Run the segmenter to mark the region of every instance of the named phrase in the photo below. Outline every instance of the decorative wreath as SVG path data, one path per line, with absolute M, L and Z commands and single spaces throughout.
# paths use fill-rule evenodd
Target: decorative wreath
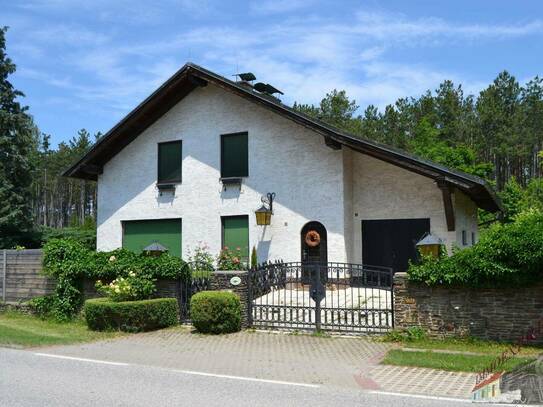
M 311 230 L 306 233 L 305 239 L 305 243 L 310 247 L 315 247 L 319 245 L 321 240 L 320 234 L 316 231 L 315 230 Z

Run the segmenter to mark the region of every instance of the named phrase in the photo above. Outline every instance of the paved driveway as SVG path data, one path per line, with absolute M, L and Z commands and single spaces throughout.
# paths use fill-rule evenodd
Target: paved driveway
M 429 369 L 403 368 L 379 365 L 380 361 L 391 345 L 359 337 L 335 337 L 331 338 L 280 333 L 242 332 L 228 335 L 210 336 L 191 333 L 190 329 L 182 327 L 129 336 L 124 338 L 80 345 L 48 347 L 32 351 L 43 353 L 114 362 L 120 362 L 165 368 L 260 379 L 322 385 L 327 387 L 357 390 L 371 390 L 466 398 L 474 382 L 474 375 L 468 374 L 441 372 Z

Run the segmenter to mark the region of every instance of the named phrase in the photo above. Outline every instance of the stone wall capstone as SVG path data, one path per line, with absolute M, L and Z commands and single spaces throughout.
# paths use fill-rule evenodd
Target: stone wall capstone
M 394 314 L 395 328 L 402 329 L 417 326 L 427 331 L 430 337 L 472 336 L 483 339 L 515 342 L 533 330 L 541 333 L 534 338 L 534 343 L 543 343 L 543 284 L 534 285 L 533 287 L 500 289 L 496 288 L 477 289 L 473 288 L 458 288 L 432 287 L 419 283 L 409 281 L 406 273 L 396 273 L 394 277 Z

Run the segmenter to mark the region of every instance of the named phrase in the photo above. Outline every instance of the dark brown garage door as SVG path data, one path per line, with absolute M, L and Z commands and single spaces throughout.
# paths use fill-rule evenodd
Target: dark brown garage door
M 367 265 L 390 267 L 396 272 L 407 270 L 409 260 L 415 260 L 417 256 L 415 244 L 427 233 L 430 231 L 430 219 L 426 218 L 420 219 L 398 219 L 376 220 L 362 220 L 362 245 L 363 263 Z

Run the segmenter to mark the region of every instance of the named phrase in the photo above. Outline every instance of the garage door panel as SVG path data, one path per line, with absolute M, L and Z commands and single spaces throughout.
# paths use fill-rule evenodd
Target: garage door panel
M 409 261 L 417 259 L 417 253 L 415 245 L 425 234 L 430 232 L 430 219 L 426 218 L 419 219 L 396 219 L 374 220 L 362 220 L 362 245 L 363 263 L 368 265 L 390 267 L 396 272 L 407 270 Z

